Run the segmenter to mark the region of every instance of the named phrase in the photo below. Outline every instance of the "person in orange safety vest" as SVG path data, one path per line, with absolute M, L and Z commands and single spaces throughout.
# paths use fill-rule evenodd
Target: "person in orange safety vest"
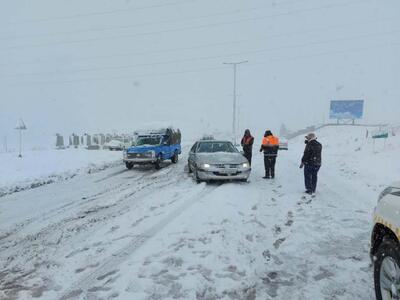
M 271 131 L 267 130 L 264 135 L 264 136 L 260 150 L 260 152 L 264 151 L 264 158 L 265 174 L 264 179 L 273 179 L 275 176 L 275 168 L 276 160 L 279 148 L 279 138 L 273 135 Z

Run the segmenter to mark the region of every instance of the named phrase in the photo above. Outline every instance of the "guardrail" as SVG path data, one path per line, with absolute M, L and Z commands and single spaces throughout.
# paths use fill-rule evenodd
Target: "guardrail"
M 384 127 L 389 125 L 387 124 L 344 124 L 330 123 L 326 123 L 328 124 L 317 125 L 308 127 L 297 131 L 292 133 L 287 134 L 287 135 L 283 137 L 289 140 L 297 137 L 302 135 L 306 135 L 308 133 L 313 132 L 326 127 L 341 127 L 345 126 L 362 127 Z M 398 126 L 400 132 L 400 125 L 399 127 Z

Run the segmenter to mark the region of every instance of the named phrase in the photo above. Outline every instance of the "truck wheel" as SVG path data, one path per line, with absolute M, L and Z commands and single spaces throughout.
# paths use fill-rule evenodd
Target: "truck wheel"
M 133 168 L 133 163 L 129 162 L 126 162 L 126 168 L 130 170 L 131 169 Z
M 172 163 L 177 163 L 178 161 L 178 154 L 175 150 L 175 152 L 171 159 Z
M 391 240 L 383 241 L 378 250 L 376 255 L 376 259 L 374 263 L 374 281 L 376 298 L 377 300 L 394 299 L 399 299 L 400 293 L 400 284 L 399 286 L 400 278 L 400 247 L 398 242 Z
M 160 170 L 161 168 L 161 164 L 162 160 L 161 156 L 162 155 L 158 156 L 156 162 L 154 163 L 155 167 L 156 170 Z

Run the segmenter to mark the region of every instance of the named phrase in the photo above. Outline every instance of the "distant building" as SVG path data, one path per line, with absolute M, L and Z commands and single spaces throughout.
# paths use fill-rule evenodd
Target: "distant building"
M 56 148 L 59 149 L 63 149 L 65 148 L 64 141 L 64 137 L 61 135 L 57 133 L 56 136 Z
M 92 139 L 91 135 L 87 134 L 83 134 L 85 135 L 83 137 L 84 141 L 83 145 L 87 147 L 91 146 L 92 144 Z
M 79 136 L 73 133 L 69 137 L 69 145 L 70 147 L 74 147 L 77 148 L 80 144 L 80 140 Z

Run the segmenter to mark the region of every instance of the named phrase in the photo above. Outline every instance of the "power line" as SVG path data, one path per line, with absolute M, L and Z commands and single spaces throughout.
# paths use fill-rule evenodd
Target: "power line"
M 25 83 L 24 85 L 50 84 L 62 84 L 67 83 L 88 82 L 95 81 L 112 80 L 127 79 L 131 79 L 139 77 L 144 77 L 161 76 L 172 75 L 192 73 L 196 73 L 208 71 L 227 69 L 224 67 L 210 67 L 208 68 L 192 69 L 181 71 L 177 71 L 157 73 L 148 73 L 140 75 L 130 76 L 123 75 L 119 76 L 112 76 L 78 79 L 66 80 L 62 81 L 32 82 Z M 19 83 L 14 85 L 20 85 Z
M 39 19 L 35 19 L 20 21 L 16 21 L 8 22 L 0 24 L 0 26 L 7 26 L 21 24 L 27 24 L 47 22 L 54 21 L 64 20 L 68 20 L 85 17 L 97 16 L 101 16 L 128 12 L 137 11 L 154 8 L 159 8 L 163 7 L 174 6 L 182 4 L 186 4 L 189 0 L 185 0 L 181 1 L 178 1 L 151 5 L 139 7 L 122 9 L 115 9 L 106 11 L 102 11 L 87 13 L 82 13 L 56 17 L 51 17 Z M 192 2 L 196 0 L 191 0 Z
M 255 40 L 266 39 L 303 34 L 342 28 L 348 28 L 349 26 L 371 24 L 390 21 L 394 20 L 398 20 L 398 17 L 393 17 L 384 19 L 376 20 L 366 20 L 359 22 L 345 23 L 338 25 L 313 28 L 309 30 L 296 31 L 292 32 L 260 36 L 261 37 L 255 38 L 211 43 L 187 47 L 173 48 L 157 50 L 151 50 L 130 52 L 122 54 L 91 56 L 82 57 L 74 58 L 74 61 L 83 61 L 101 59 L 107 58 L 126 57 L 136 56 L 141 55 L 156 54 L 161 53 L 182 51 L 189 50 L 196 50 L 196 49 L 233 44 L 247 42 Z M 28 62 L 14 63 L 17 65 L 23 65 L 40 64 L 44 62 L 51 62 L 66 59 L 57 59 L 37 60 Z M 5 66 L 14 64 L 12 62 L 0 64 L 0 66 Z
M 223 58 L 237 56 L 253 54 L 258 54 L 273 51 L 282 50 L 312 46 L 325 44 L 335 42 L 345 41 L 352 40 L 368 38 L 376 36 L 380 36 L 387 35 L 395 33 L 400 33 L 400 29 L 390 31 L 375 33 L 349 36 L 333 39 L 298 44 L 294 44 L 286 46 L 277 47 L 235 52 L 225 54 L 217 55 L 205 56 L 183 59 L 164 61 L 159 62 L 145 63 L 129 65 L 117 66 L 101 67 L 87 68 L 63 71 L 40 72 L 26 73 L 15 74 L 7 76 L 0 76 L 0 78 L 11 78 L 24 76 L 47 75 L 70 74 L 70 73 L 91 72 L 96 71 L 113 70 L 128 69 L 138 67 L 163 65 L 179 63 L 190 62 Z
M 229 11 L 210 14 L 198 16 L 194 16 L 185 18 L 177 19 L 176 18 L 157 22 L 148 22 L 131 25 L 114 26 L 99 28 L 93 28 L 78 30 L 59 32 L 55 32 L 39 34 L 27 35 L 19 35 L 0 37 L 0 40 L 7 40 L 23 38 L 29 38 L 48 37 L 55 36 L 63 34 L 74 34 L 83 33 L 102 32 L 110 30 L 114 30 L 135 28 L 144 26 L 165 24 L 182 22 L 183 21 L 190 21 L 198 19 L 210 18 L 244 13 L 244 12 L 248 12 L 257 11 L 263 8 L 280 6 L 284 4 L 293 3 L 298 3 L 299 0 L 295 1 L 291 1 L 279 2 L 279 4 L 271 5 L 264 5 L 250 8 L 246 9 L 237 9 Z M 302 0 L 303 2 L 307 0 Z
M 275 17 L 291 15 L 295 14 L 312 12 L 320 10 L 327 9 L 342 7 L 363 3 L 366 1 L 362 0 L 360 1 L 356 1 L 352 3 L 346 2 L 339 4 L 328 5 L 316 7 L 308 9 L 304 9 L 294 10 L 287 12 L 273 15 L 269 15 L 250 18 L 245 18 L 232 21 L 220 22 L 213 23 L 172 29 L 157 31 L 129 34 L 118 35 L 98 38 L 81 39 L 66 41 L 53 42 L 33 44 L 29 44 L 12 46 L 0 48 L 0 50 L 9 50 L 25 48 L 30 48 L 43 47 L 57 45 L 77 44 L 82 43 L 88 43 L 96 41 L 115 40 L 115 39 L 130 38 L 140 36 L 169 33 L 185 31 L 190 30 L 203 29 L 246 22 L 262 20 Z
M 288 57 L 272 59 L 270 61 L 266 62 L 257 62 L 250 65 L 253 66 L 264 65 L 269 64 L 275 62 L 279 62 L 291 60 L 299 60 L 303 59 L 319 57 L 328 55 L 337 54 L 345 54 L 353 52 L 368 50 L 376 48 L 387 47 L 389 46 L 394 47 L 400 46 L 400 43 L 392 43 L 384 42 L 386 43 L 382 43 L 371 46 L 365 47 L 360 47 L 343 50 L 333 51 L 320 52 L 320 53 L 309 55 L 305 55 Z
M 191 73 L 197 73 L 218 70 L 227 69 L 224 67 L 211 67 L 209 68 L 193 69 L 181 71 L 168 72 L 160 73 L 148 73 L 132 75 L 111 76 L 99 77 L 85 78 L 68 80 L 48 81 L 39 81 L 33 82 L 17 83 L 7 84 L 7 86 L 16 86 L 39 85 L 50 85 L 67 84 L 89 82 L 95 81 L 114 80 L 133 79 L 138 78 L 163 76 L 184 74 Z M 280 62 L 290 60 L 295 60 L 309 58 L 314 58 L 319 56 L 323 56 L 335 54 L 351 53 L 352 52 L 369 50 L 375 48 L 385 47 L 392 46 L 400 46 L 400 43 L 388 43 L 383 43 L 371 46 L 354 48 L 344 50 L 336 51 L 330 51 L 309 55 L 288 57 L 275 59 L 271 59 L 270 61 L 266 62 L 250 63 L 249 66 L 255 66 L 269 64 L 273 62 Z

